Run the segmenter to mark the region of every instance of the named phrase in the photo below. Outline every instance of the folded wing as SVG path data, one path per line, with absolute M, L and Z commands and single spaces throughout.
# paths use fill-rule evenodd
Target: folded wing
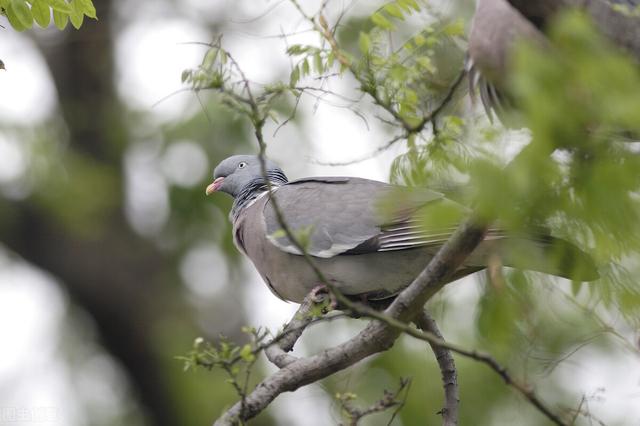
M 306 252 L 314 257 L 328 258 L 338 255 L 352 255 L 383 251 L 403 250 L 430 245 L 439 246 L 447 240 L 454 230 L 466 208 L 445 198 L 442 193 L 420 188 L 403 188 L 375 181 L 357 178 L 309 178 L 292 182 L 277 189 L 274 195 L 287 225 L 299 241 L 304 243 Z M 288 253 L 301 254 L 282 230 L 272 203 L 265 203 L 264 217 L 267 234 L 270 242 Z M 442 208 L 455 213 L 441 221 L 431 221 L 424 217 Z M 433 227 L 424 225 L 433 222 Z

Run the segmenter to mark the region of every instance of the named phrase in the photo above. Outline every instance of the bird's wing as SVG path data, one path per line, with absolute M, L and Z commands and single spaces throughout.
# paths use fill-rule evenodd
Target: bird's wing
M 338 255 L 354 255 L 382 251 L 399 250 L 431 245 L 440 245 L 447 240 L 466 211 L 464 207 L 446 198 L 440 193 L 424 189 L 410 189 L 359 178 L 307 178 L 279 187 L 273 195 L 285 222 L 296 238 L 304 247 L 306 252 L 314 257 L 328 258 Z M 272 200 L 264 204 L 263 216 L 269 241 L 282 250 L 294 254 L 302 254 L 282 230 Z

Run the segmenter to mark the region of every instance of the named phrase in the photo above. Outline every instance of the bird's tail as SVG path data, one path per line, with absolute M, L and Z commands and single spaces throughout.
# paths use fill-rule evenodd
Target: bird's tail
M 537 271 L 577 281 L 592 281 L 599 278 L 598 270 L 593 260 L 589 255 L 573 244 L 562 239 L 549 236 L 538 236 L 536 237 L 507 237 L 500 240 L 496 252 L 505 266 Z

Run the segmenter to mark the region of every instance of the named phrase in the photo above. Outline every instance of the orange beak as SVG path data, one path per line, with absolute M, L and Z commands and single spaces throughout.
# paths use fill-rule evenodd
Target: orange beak
M 224 177 L 220 177 L 215 179 L 212 183 L 207 186 L 205 191 L 206 195 L 209 195 L 217 191 L 222 184 L 224 179 Z

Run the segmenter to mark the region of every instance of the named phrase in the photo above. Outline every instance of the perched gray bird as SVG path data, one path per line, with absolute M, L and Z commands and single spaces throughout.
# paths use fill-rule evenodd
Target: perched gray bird
M 487 114 L 491 120 L 493 111 L 500 117 L 504 117 L 505 110 L 509 108 L 510 104 L 505 94 L 510 56 L 510 49 L 517 40 L 531 40 L 541 44 L 545 43 L 545 37 L 534 24 L 527 19 L 506 0 L 477 0 L 475 13 L 472 22 L 469 36 L 468 55 L 466 67 L 469 74 L 470 91 L 473 95 L 477 89 Z
M 391 297 L 412 282 L 468 213 L 466 208 L 436 192 L 425 189 L 401 187 L 367 179 L 348 177 L 311 177 L 289 182 L 281 169 L 273 162 L 266 160 L 267 177 L 271 183 L 274 197 L 287 225 L 328 280 L 346 295 L 369 301 L 377 301 Z M 213 182 L 206 189 L 207 195 L 221 190 L 235 198 L 230 216 L 233 225 L 233 237 L 238 248 L 249 257 L 272 292 L 282 299 L 300 303 L 310 291 L 322 284 L 296 247 L 281 230 L 257 156 L 237 154 L 222 161 L 215 169 Z M 598 273 L 589 256 L 568 242 L 545 235 L 509 236 L 498 228 L 488 230 L 485 238 L 454 276 L 453 280 L 485 268 L 492 257 L 505 265 L 534 270 L 582 281 L 598 279 Z
M 503 120 L 506 112 L 511 106 L 506 88 L 509 70 L 510 52 L 515 42 L 521 38 L 543 45 L 547 43 L 543 30 L 551 18 L 562 9 L 568 7 L 582 7 L 593 19 L 597 28 L 615 44 L 626 50 L 640 60 L 640 19 L 636 16 L 624 14 L 611 5 L 634 7 L 640 6 L 640 0 L 595 0 L 588 2 L 573 0 L 476 0 L 476 9 L 470 29 L 467 65 L 471 92 L 478 90 L 483 106 L 491 119 L 493 111 Z

